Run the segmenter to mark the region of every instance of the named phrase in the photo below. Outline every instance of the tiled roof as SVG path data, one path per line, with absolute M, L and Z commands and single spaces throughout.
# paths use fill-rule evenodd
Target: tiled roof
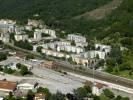
M 0 89 L 13 90 L 15 89 L 17 85 L 16 82 L 7 81 L 1 80 L 0 81 Z

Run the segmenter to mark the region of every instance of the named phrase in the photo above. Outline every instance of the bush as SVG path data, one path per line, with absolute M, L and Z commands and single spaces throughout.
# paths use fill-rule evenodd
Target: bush
M 111 98 L 109 99 L 113 99 L 115 97 L 113 93 L 114 92 L 112 92 L 108 89 L 106 89 L 103 91 L 105 96 Z

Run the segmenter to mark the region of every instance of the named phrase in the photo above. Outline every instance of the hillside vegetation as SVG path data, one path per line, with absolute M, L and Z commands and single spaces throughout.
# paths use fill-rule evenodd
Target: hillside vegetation
M 91 11 L 85 12 L 85 13 L 74 17 L 74 19 L 78 19 L 84 17 L 86 19 L 91 20 L 89 19 L 94 20 L 99 20 L 104 18 L 114 10 L 119 7 L 122 1 L 123 0 L 114 0 L 108 3 L 103 6 L 101 6 Z
M 21 20 L 24 20 L 28 18 L 33 16 L 35 14 L 39 14 L 41 19 L 43 19 L 46 23 L 51 22 L 51 23 L 54 22 L 65 19 L 70 18 L 73 16 L 81 14 L 87 11 L 93 10 L 94 9 L 100 6 L 105 4 L 112 0 L 64 0 L 66 1 L 62 0 L 0 0 L 0 18 L 9 18 Z

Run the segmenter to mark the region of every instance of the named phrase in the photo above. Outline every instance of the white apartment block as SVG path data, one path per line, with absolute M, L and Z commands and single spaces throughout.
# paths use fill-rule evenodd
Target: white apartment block
M 32 31 L 33 27 L 31 26 L 26 25 L 25 28 L 26 30 L 31 31 Z
M 86 42 L 86 38 L 82 36 L 73 34 L 68 34 L 68 35 L 67 39 L 71 41 L 80 42 Z
M 69 58 L 70 56 L 60 52 L 58 52 L 51 50 L 46 49 L 42 49 L 42 53 L 43 53 L 47 55 L 56 57 L 63 58 L 61 57 Z
M 53 43 L 57 44 L 55 45 L 59 45 L 70 46 L 71 44 L 71 42 L 67 41 L 58 41 Z
M 44 28 L 43 30 L 42 28 L 42 33 L 48 34 L 52 37 L 56 38 L 56 31 L 51 29 L 48 29 Z
M 79 65 L 82 64 L 83 66 L 87 66 L 89 63 L 89 62 L 88 58 L 84 58 L 79 55 L 71 55 L 73 62 L 74 62 Z
M 81 54 L 84 58 L 91 58 L 92 59 L 97 57 L 98 55 L 99 59 L 105 59 L 106 55 L 106 53 L 102 51 L 91 50 L 93 51 L 89 51 Z
M 16 34 L 15 37 L 16 42 L 17 41 L 21 41 L 22 40 L 23 41 L 28 40 L 28 35 L 24 34 Z
M 15 33 L 18 34 L 24 34 L 25 33 L 24 30 L 25 28 L 24 27 L 20 27 L 16 26 L 15 29 Z
M 40 20 L 36 20 L 28 19 L 28 23 L 27 24 L 28 26 L 39 27 L 39 24 L 40 26 L 42 22 Z
M 37 29 L 34 33 L 34 39 L 38 41 L 40 41 L 42 38 L 42 33 L 38 30 Z
M 88 42 L 77 42 L 75 43 L 77 47 L 87 47 L 88 46 Z
M 100 51 L 104 51 L 106 54 L 110 52 L 111 50 L 111 46 L 107 45 L 99 44 L 95 44 L 95 49 L 99 49 Z
M 10 34 L 8 33 L 0 33 L 0 40 L 4 42 L 4 43 L 8 43 L 10 39 Z
M 6 20 L 2 19 L 1 21 L 0 19 L 0 32 L 5 33 L 9 32 L 10 33 L 14 32 L 15 28 L 15 26 L 16 22 L 11 20 Z
M 84 49 L 80 47 L 73 46 L 69 46 L 68 44 L 68 46 L 60 45 L 58 47 L 57 45 L 57 50 L 58 52 L 63 51 L 65 51 L 79 54 L 80 53 L 84 52 Z
M 36 45 L 33 46 L 33 51 L 36 51 L 37 47 L 40 46 L 41 46 L 45 49 L 49 49 L 49 48 L 53 50 L 57 50 L 57 46 L 63 46 L 61 45 L 68 46 L 72 44 L 68 41 L 55 41 L 57 42 L 48 43 L 44 44 Z

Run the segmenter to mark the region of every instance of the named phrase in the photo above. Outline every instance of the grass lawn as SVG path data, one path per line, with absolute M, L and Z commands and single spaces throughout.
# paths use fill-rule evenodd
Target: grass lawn
M 129 71 L 120 71 L 122 72 L 118 71 L 120 72 L 116 74 L 115 72 L 110 73 L 116 75 L 130 79 L 133 79 L 133 74 L 131 75 L 129 75 Z

